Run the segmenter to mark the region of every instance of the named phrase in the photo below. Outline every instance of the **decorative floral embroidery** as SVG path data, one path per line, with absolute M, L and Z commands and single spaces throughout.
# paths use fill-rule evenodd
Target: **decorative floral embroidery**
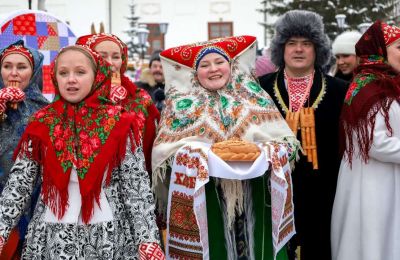
M 189 157 L 188 153 L 183 154 L 178 152 L 176 162 L 177 160 L 177 165 L 182 165 L 190 169 L 197 169 L 197 178 L 202 181 L 208 178 L 209 175 L 207 170 L 202 164 L 201 166 L 200 158 L 198 157 Z M 197 153 L 201 156 L 200 157 L 207 161 L 208 160 L 208 156 L 200 149 L 193 149 L 189 146 L 183 148 L 188 151 L 190 153 Z
M 400 33 L 400 28 L 383 23 L 381 24 L 384 37 L 386 47 L 398 39 L 400 37 L 398 36 Z
M 149 107 L 153 104 L 152 100 L 150 96 L 145 90 L 137 88 L 136 92 L 134 97 L 124 99 L 122 103 L 123 108 L 127 111 L 133 111 L 137 117 L 138 119 L 138 123 L 141 124 L 137 127 L 142 130 L 145 131 L 144 126 L 147 116 L 148 118 L 149 112 L 148 114 Z
M 232 136 L 239 135 L 250 125 L 245 122 L 256 122 L 258 123 L 275 118 L 274 113 L 279 111 L 272 111 L 271 107 L 274 106 L 271 98 L 263 94 L 262 87 L 248 75 L 241 73 L 235 78 L 234 83 L 228 84 L 227 89 L 232 91 L 216 92 L 205 91 L 194 81 L 194 88 L 198 88 L 195 94 L 178 92 L 174 87 L 170 89 L 168 94 L 170 98 L 166 100 L 165 113 L 171 115 L 164 120 L 161 124 L 165 124 L 169 133 L 165 132 L 161 130 L 157 142 L 172 142 L 183 135 L 188 136 L 194 135 L 205 136 L 214 140 L 223 140 Z M 254 114 L 260 114 L 258 117 L 254 118 Z M 235 62 L 232 69 L 236 70 Z M 232 94 L 234 90 L 235 95 Z M 249 107 L 249 109 L 244 108 Z
M 350 85 L 345 98 L 345 103 L 350 106 L 353 99 L 362 88 L 366 85 L 370 83 L 376 79 L 376 77 L 374 74 L 366 73 L 362 73 L 357 75 Z
M 104 145 L 110 133 L 119 119 L 120 115 L 118 107 L 108 106 L 101 107 L 102 113 L 94 113 L 94 108 L 85 106 L 81 103 L 74 111 L 74 116 L 79 114 L 79 120 L 70 120 L 63 122 L 60 118 L 55 116 L 56 110 L 50 107 L 48 113 L 41 111 L 36 114 L 36 120 L 47 125 L 49 129 L 50 138 L 54 146 L 57 157 L 65 173 L 71 166 L 76 164 L 78 176 L 83 179 L 94 159 L 100 151 L 101 146 Z
M 193 207 L 193 197 L 185 194 L 181 192 L 173 192 L 171 202 L 170 233 L 172 237 L 178 237 L 179 239 L 191 241 L 196 242 L 200 241 L 199 231 L 194 212 Z
M 360 59 L 360 64 L 366 65 L 383 64 L 385 61 L 384 57 L 379 55 L 369 55 L 365 57 L 362 56 Z

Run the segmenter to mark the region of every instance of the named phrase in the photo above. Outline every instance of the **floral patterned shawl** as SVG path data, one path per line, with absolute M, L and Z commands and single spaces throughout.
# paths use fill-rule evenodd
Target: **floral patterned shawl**
M 7 111 L 7 118 L 4 122 L 0 123 L 0 173 L 2 173 L 0 182 L 0 186 L 4 185 L 12 165 L 13 164 L 12 155 L 15 148 L 28 123 L 28 120 L 31 115 L 38 110 L 48 104 L 47 99 L 42 95 L 41 90 L 42 67 L 43 55 L 39 52 L 25 46 L 23 40 L 18 40 L 18 41 L 8 46 L 0 51 L 0 56 L 6 50 L 13 46 L 21 45 L 31 53 L 33 58 L 33 73 L 28 85 L 24 90 L 26 96 L 25 100 L 19 103 L 17 110 L 9 109 Z M 2 78 L 0 76 L 0 88 L 5 88 L 4 83 Z
M 347 159 L 351 162 L 354 151 L 354 144 L 353 135 L 354 133 L 360 150 L 360 156 L 366 163 L 369 157 L 368 153 L 373 141 L 373 131 L 375 123 L 375 117 L 378 112 L 382 110 L 384 115 L 388 131 L 391 133 L 392 130 L 389 124 L 389 116 L 388 112 L 392 102 L 396 100 L 400 101 L 400 77 L 387 62 L 387 56 L 386 47 L 400 38 L 400 28 L 385 24 L 378 20 L 366 31 L 356 45 L 356 52 L 360 59 L 360 63 L 355 71 L 355 75 L 347 93 L 342 111 L 341 118 L 342 131 L 341 136 L 341 145 Z
M 89 53 L 97 65 L 95 78 L 92 88 L 92 92 L 83 100 L 76 104 L 69 103 L 58 94 L 55 102 L 36 113 L 27 128 L 16 151 L 15 156 L 24 154 L 41 164 L 43 171 L 43 178 L 42 195 L 45 203 L 57 217 L 62 218 L 65 212 L 68 202 L 68 185 L 72 167 L 75 167 L 79 178 L 79 183 L 82 200 L 82 218 L 85 224 L 89 221 L 93 212 L 94 200 L 99 204 L 99 196 L 104 175 L 107 169 L 106 183 L 109 183 L 111 172 L 124 158 L 127 137 L 129 132 L 137 123 L 133 115 L 122 113 L 122 108 L 111 103 L 107 98 L 110 91 L 111 66 L 97 54 L 82 45 L 77 47 Z M 56 58 L 52 65 L 52 79 L 55 86 L 57 86 L 55 75 Z M 131 140 L 133 144 L 138 142 L 138 131 L 134 129 L 135 141 Z M 32 152 L 27 148 L 30 141 L 32 145 Z M 64 51 L 70 47 L 65 47 Z
M 219 39 L 172 48 L 164 51 L 160 54 L 166 81 L 166 105 L 162 113 L 160 128 L 153 149 L 152 165 L 153 169 L 153 180 L 156 179 L 157 174 L 165 172 L 168 162 L 179 148 L 191 141 L 199 141 L 207 143 L 212 143 L 234 138 L 240 138 L 251 142 L 284 141 L 289 144 L 289 151 L 297 150 L 297 140 L 270 97 L 260 86 L 255 76 L 255 58 L 256 38 L 252 36 L 239 36 Z M 202 87 L 196 79 L 196 65 L 204 52 L 209 52 L 210 48 L 215 48 L 219 52 L 224 52 L 231 65 L 231 79 L 227 86 L 216 91 L 210 91 Z
M 156 128 L 156 124 L 160 118 L 159 112 L 146 91 L 137 87 L 125 74 L 127 67 L 127 62 L 128 54 L 127 45 L 116 36 L 112 34 L 101 33 L 97 34 L 84 35 L 78 38 L 76 44 L 81 45 L 86 45 L 95 52 L 95 46 L 101 42 L 106 41 L 111 41 L 117 44 L 121 50 L 122 65 L 120 69 L 121 81 L 122 86 L 128 91 L 128 95 L 121 103 L 126 111 L 134 111 L 141 120 L 141 125 L 140 127 L 143 131 L 143 149 L 146 160 L 146 167 L 149 172 L 151 169 L 151 152 L 153 143 L 155 138 Z

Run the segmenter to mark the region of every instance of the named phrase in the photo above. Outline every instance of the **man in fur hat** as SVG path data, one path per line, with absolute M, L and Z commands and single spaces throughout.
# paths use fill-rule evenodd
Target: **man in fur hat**
M 165 96 L 164 91 L 165 84 L 163 71 L 160 59 L 160 54 L 161 50 L 157 50 L 152 53 L 149 63 L 149 69 L 145 69 L 142 73 L 140 77 L 140 81 L 136 82 L 137 86 L 147 91 L 148 92 L 159 111 L 161 111 L 164 105 Z
M 297 10 L 293 10 L 286 13 L 277 20 L 275 27 L 275 35 L 271 44 L 271 60 L 280 69 L 276 72 L 271 73 L 259 78 L 261 86 L 265 89 L 274 100 L 284 118 L 290 112 L 305 111 L 301 108 L 313 108 L 315 115 L 315 128 L 317 167 L 307 160 L 307 156 L 301 156 L 292 174 L 295 211 L 295 222 L 297 235 L 290 241 L 292 256 L 294 259 L 294 251 L 299 252 L 302 260 L 331 260 L 330 239 L 330 232 L 331 214 L 335 193 L 337 177 L 341 158 L 338 145 L 339 125 L 339 116 L 347 87 L 347 83 L 324 74 L 321 68 L 328 63 L 330 56 L 330 43 L 328 38 L 325 34 L 321 16 L 313 12 Z M 302 122 L 299 123 L 297 134 L 299 141 L 301 136 L 301 130 Z M 302 140 L 303 149 L 308 145 Z

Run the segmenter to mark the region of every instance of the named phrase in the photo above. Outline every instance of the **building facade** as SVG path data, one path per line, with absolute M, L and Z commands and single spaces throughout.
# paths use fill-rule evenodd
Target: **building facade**
M 130 40 L 125 31 L 129 29 L 129 22 L 127 17 L 131 16 L 130 4 L 135 3 L 135 16 L 139 17 L 138 24 L 146 24 L 150 32 L 148 40 L 150 44 L 148 52 L 150 53 L 152 49 L 163 49 L 183 44 L 207 40 L 219 37 L 235 35 L 255 35 L 259 40 L 259 47 L 264 46 L 263 27 L 258 23 L 263 21 L 263 15 L 255 10 L 261 7 L 259 0 L 139 0 L 46 0 L 45 9 L 70 25 L 74 32 L 78 36 L 90 33 L 91 23 L 98 29 L 102 21 L 105 26 L 105 32 L 110 32 L 115 34 L 125 41 Z M 22 9 L 28 9 L 28 0 L 0 0 L 0 11 L 4 18 L 7 13 Z M 168 31 L 164 34 L 160 33 L 160 23 L 168 23 Z M 39 0 L 31 0 L 31 9 L 37 9 Z

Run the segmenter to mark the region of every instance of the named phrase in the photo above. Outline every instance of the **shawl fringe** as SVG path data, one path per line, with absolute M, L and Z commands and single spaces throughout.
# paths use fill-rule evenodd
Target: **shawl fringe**
M 242 181 L 239 180 L 221 179 L 217 181 L 221 187 L 224 199 L 226 203 L 227 219 L 227 225 L 230 230 L 233 228 L 233 224 L 236 216 L 240 216 L 243 212 L 244 208 L 244 201 Z
M 357 142 L 359 149 L 359 153 L 358 155 L 366 164 L 369 160 L 369 152 L 373 143 L 373 138 L 376 116 L 380 112 L 382 113 L 388 132 L 388 136 L 392 136 L 393 132 L 389 122 L 389 110 L 393 101 L 400 101 L 400 88 L 396 87 L 395 79 L 384 79 L 372 82 L 364 87 L 355 97 L 351 105 L 351 106 L 344 105 L 341 118 L 342 122 L 342 128 L 340 131 L 342 143 L 341 144 L 341 149 L 344 153 L 345 157 L 351 166 L 355 150 L 355 141 Z

